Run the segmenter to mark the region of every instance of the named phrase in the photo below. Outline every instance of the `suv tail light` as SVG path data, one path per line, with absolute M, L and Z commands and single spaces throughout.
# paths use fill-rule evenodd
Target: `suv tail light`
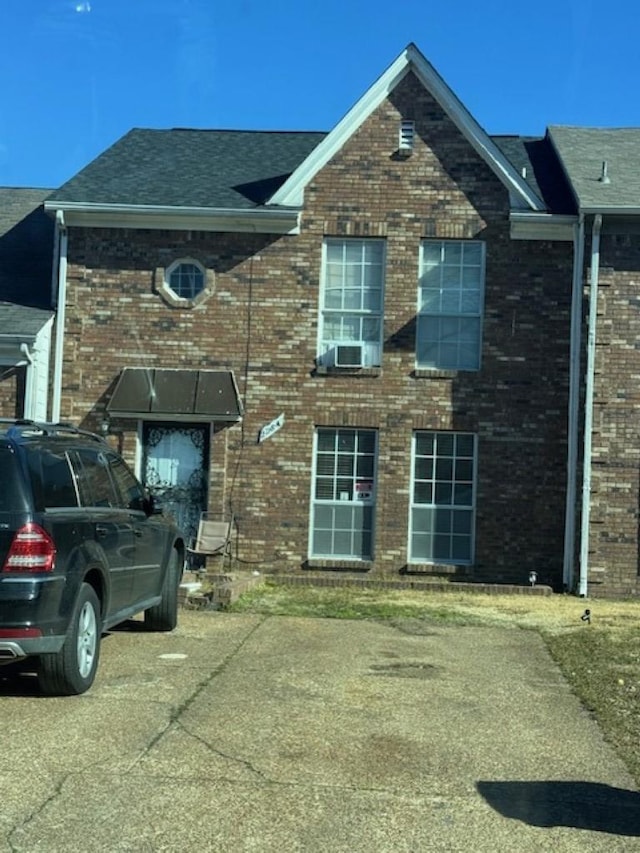
M 52 572 L 54 565 L 56 550 L 53 540 L 45 530 L 34 522 L 29 522 L 16 531 L 3 567 L 2 572 L 23 572 L 27 573 Z

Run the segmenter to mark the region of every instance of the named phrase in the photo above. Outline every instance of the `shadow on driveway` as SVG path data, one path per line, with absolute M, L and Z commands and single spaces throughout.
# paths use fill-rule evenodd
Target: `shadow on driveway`
M 552 781 L 503 781 L 499 782 L 479 781 L 476 787 L 491 807 L 507 818 L 512 818 L 537 827 L 563 826 L 627 836 L 640 836 L 640 793 L 592 782 Z

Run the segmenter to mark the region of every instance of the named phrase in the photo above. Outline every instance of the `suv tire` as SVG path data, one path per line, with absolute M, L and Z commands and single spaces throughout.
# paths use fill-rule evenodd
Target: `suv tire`
M 100 603 L 94 589 L 87 583 L 82 583 L 75 603 L 65 643 L 58 653 L 40 656 L 39 681 L 41 691 L 48 695 L 74 695 L 83 693 L 90 688 L 95 678 L 100 652 L 101 630 Z
M 173 549 L 169 558 L 161 594 L 162 598 L 158 605 L 152 607 L 144 612 L 144 624 L 147 629 L 153 631 L 171 631 L 175 629 L 178 619 L 178 589 L 180 578 L 180 568 L 178 551 Z

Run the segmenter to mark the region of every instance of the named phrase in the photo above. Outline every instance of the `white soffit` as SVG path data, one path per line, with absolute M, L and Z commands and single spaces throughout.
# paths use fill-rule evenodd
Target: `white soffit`
M 393 90 L 409 71 L 413 71 L 422 84 L 433 96 L 467 140 L 511 193 L 518 207 L 536 211 L 546 211 L 546 205 L 523 179 L 414 44 L 410 44 L 360 99 L 328 135 L 301 164 L 268 202 L 273 205 L 302 206 L 305 187 L 342 147 L 357 129 L 374 111 Z
M 555 215 L 539 213 L 512 211 L 510 215 L 510 234 L 512 239 L 559 241 L 573 241 L 575 234 L 575 227 L 578 221 L 578 217 L 570 215 Z

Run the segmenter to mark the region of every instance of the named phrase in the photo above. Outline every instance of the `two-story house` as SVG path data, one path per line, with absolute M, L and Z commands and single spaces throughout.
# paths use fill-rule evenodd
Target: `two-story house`
M 554 127 L 542 138 L 489 137 L 414 45 L 410 45 L 329 133 L 174 130 L 133 130 L 48 198 L 44 206 L 56 222 L 57 315 L 49 415 L 110 433 L 150 487 L 162 493 L 181 522 L 192 531 L 202 509 L 234 521 L 234 555 L 243 564 L 269 571 L 404 573 L 502 583 L 545 583 L 586 593 L 588 582 L 605 594 L 638 592 L 638 440 L 633 424 L 636 318 L 633 211 L 615 201 L 623 179 L 632 207 L 634 179 L 601 173 L 607 147 L 622 146 L 621 137 Z M 607 355 L 594 344 L 597 335 L 608 335 Z

